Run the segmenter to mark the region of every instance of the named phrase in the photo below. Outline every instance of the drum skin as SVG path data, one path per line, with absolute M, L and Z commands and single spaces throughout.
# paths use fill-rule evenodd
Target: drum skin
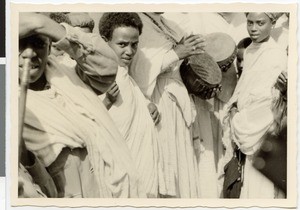
M 218 88 L 221 82 L 222 76 L 221 71 L 218 66 L 214 61 L 211 56 L 204 52 L 203 54 L 191 56 L 183 61 L 180 67 L 180 73 L 183 81 L 189 93 L 193 94 L 203 99 L 208 99 L 206 93 L 209 93 L 210 91 L 214 91 L 214 88 Z
M 237 51 L 236 45 L 233 39 L 227 34 L 219 32 L 215 32 L 217 33 L 212 33 L 205 36 L 206 44 L 204 48 L 205 52 L 209 54 L 216 61 L 223 72 L 226 72 L 227 70 L 233 62 L 236 57 Z
M 205 36 L 206 44 L 204 48 L 205 53 L 198 55 L 191 56 L 188 58 L 181 64 L 180 71 L 182 79 L 187 88 L 188 92 L 194 94 L 199 97 L 203 99 L 207 99 L 204 93 L 211 91 L 217 87 L 222 87 L 221 91 L 218 92 L 216 97 L 224 103 L 228 102 L 232 95 L 236 86 L 238 78 L 237 77 L 237 73 L 233 62 L 236 58 L 237 50 L 234 40 L 227 34 L 219 32 L 215 32 L 217 33 L 212 33 Z M 217 81 L 218 79 L 218 74 L 215 73 L 216 63 L 219 68 L 221 72 L 221 82 Z M 196 64 L 197 68 L 194 68 Z M 213 81 L 216 80 L 217 82 Z
M 232 95 L 236 86 L 238 80 L 237 77 L 237 73 L 235 67 L 233 63 L 236 57 L 237 53 L 237 48 L 235 43 L 233 39 L 227 34 L 220 32 L 215 32 L 217 33 L 212 33 L 205 36 L 206 43 L 207 43 L 204 49 L 215 61 L 219 66 L 222 72 L 222 80 L 221 84 L 222 88 L 222 91 L 218 93 L 217 98 L 225 103 L 228 102 Z

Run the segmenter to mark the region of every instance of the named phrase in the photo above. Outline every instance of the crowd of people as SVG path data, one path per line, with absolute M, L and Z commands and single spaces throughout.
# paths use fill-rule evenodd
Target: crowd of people
M 286 182 L 286 176 L 282 179 L 285 183 L 279 185 L 261 173 L 253 163 L 264 142 L 266 134 L 278 136 L 286 129 L 288 26 L 289 15 L 284 13 L 129 13 L 114 12 L 102 14 L 98 23 L 87 13 L 58 12 L 54 13 L 19 13 L 19 87 L 20 107 L 24 107 L 24 113 L 20 113 L 19 158 L 18 196 L 30 198 L 44 197 L 57 198 L 285 198 L 285 192 L 282 187 Z M 186 78 L 187 65 L 200 71 L 202 78 Z M 200 94 L 196 94 L 187 87 L 186 79 L 194 85 L 201 80 L 202 86 L 197 85 Z M 208 83 L 219 79 L 219 84 L 208 88 Z M 213 44 L 218 37 L 225 37 L 223 43 Z M 229 51 L 228 46 L 233 46 L 230 54 L 223 55 Z M 23 76 L 28 73 L 28 78 Z

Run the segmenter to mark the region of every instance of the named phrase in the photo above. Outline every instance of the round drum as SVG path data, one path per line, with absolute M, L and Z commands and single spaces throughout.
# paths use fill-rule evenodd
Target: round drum
M 183 61 L 180 67 L 180 73 L 183 81 L 189 93 L 193 94 L 203 99 L 207 99 L 215 94 L 212 93 L 219 91 L 221 87 L 220 84 L 222 79 L 222 75 L 221 71 L 219 67 L 212 57 L 206 53 L 201 53 L 203 54 L 195 55 L 191 56 Z
M 204 48 L 205 52 L 209 54 L 217 63 L 222 71 L 222 72 L 226 72 L 229 68 L 230 66 L 233 62 L 236 57 L 237 51 L 236 45 L 233 39 L 227 34 L 219 32 L 215 32 L 217 33 L 212 33 L 205 36 L 206 44 Z
M 217 98 L 225 103 L 229 101 L 233 93 L 237 83 L 237 74 L 236 69 L 233 63 L 236 57 L 237 52 L 237 48 L 235 43 L 233 39 L 227 34 L 219 32 L 215 32 L 217 33 L 212 33 L 205 36 L 206 41 L 206 45 L 204 48 L 205 52 L 209 54 L 216 61 L 219 66 L 222 72 L 222 81 L 221 83 L 222 87 L 222 91 L 217 94 Z

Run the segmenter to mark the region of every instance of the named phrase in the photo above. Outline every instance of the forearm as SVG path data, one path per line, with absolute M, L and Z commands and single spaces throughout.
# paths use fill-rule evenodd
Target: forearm
M 35 34 L 39 34 L 44 35 L 48 37 L 53 41 L 57 41 L 61 39 L 65 36 L 66 32 L 65 28 L 61 25 L 52 20 L 48 17 L 42 14 L 32 13 L 20 13 L 19 20 L 19 37 L 22 38 Z
M 78 75 L 86 84 L 90 86 L 100 94 L 106 92 L 108 87 L 110 86 L 115 79 L 118 67 L 118 60 L 114 52 L 102 38 L 98 35 L 90 33 L 85 33 L 70 26 L 66 24 L 64 24 L 66 31 L 66 35 L 61 39 L 57 43 L 52 43 L 67 53 L 77 62 L 76 70 Z

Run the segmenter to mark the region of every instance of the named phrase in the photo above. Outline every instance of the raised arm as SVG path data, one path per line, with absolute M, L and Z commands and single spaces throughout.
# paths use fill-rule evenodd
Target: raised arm
M 77 62 L 76 71 L 79 77 L 98 94 L 105 92 L 115 80 L 118 66 L 118 61 L 114 52 L 100 36 L 96 34 L 83 32 L 67 24 L 59 24 L 42 14 L 32 13 L 21 13 L 20 16 L 19 37 L 21 38 L 35 34 L 41 34 L 49 37 L 53 42 L 52 44 L 65 51 Z
M 31 13 L 23 12 L 25 13 L 20 13 L 19 18 L 19 39 L 30 36 L 34 34 L 40 34 L 44 35 L 48 37 L 53 41 L 57 41 L 61 39 L 66 35 L 66 31 L 64 27 L 61 25 L 52 20 L 48 17 L 46 15 L 35 13 Z

